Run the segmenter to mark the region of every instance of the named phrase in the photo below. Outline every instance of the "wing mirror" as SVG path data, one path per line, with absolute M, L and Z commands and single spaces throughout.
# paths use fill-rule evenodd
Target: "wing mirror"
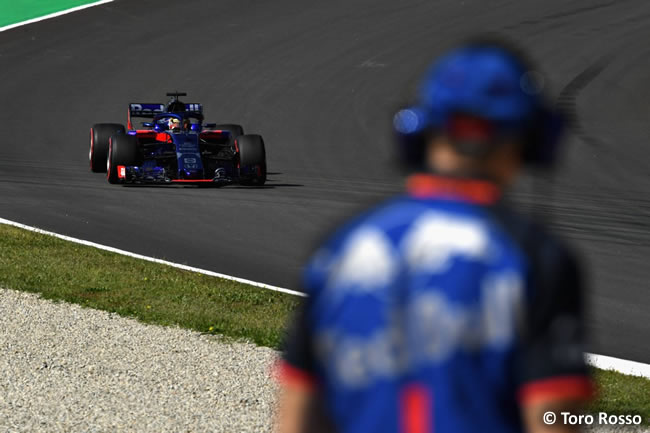
M 207 123 L 203 125 L 204 127 L 209 128 L 214 128 L 218 125 L 215 123 Z
M 150 122 L 144 122 L 141 124 L 145 127 L 154 127 L 154 123 Z

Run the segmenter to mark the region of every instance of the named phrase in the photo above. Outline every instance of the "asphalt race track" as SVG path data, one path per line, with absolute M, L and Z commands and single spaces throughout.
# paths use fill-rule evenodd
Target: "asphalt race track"
M 298 290 L 301 265 L 319 238 L 346 216 L 401 189 L 402 178 L 391 163 L 390 120 L 393 108 L 408 100 L 429 60 L 452 42 L 479 31 L 499 31 L 524 43 L 543 65 L 551 90 L 576 121 L 564 162 L 555 176 L 525 180 L 512 194 L 513 199 L 572 239 L 591 268 L 590 330 L 595 336 L 589 351 L 650 363 L 650 265 L 650 165 L 648 161 L 650 71 L 650 3 L 643 1 L 414 1 L 374 0 L 313 2 L 310 6 L 301 1 L 121 0 L 0 34 L 0 217 L 136 252 Z M 110 186 L 102 175 L 88 172 L 88 129 L 94 122 L 125 122 L 128 102 L 165 102 L 164 92 L 177 90 L 189 92 L 188 102 L 203 102 L 207 121 L 242 123 L 248 132 L 262 133 L 267 145 L 270 178 L 267 187 L 258 189 L 232 187 L 216 189 Z

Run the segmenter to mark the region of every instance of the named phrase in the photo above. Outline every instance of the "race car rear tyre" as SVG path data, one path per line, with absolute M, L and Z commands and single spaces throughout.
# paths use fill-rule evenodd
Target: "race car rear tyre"
M 89 158 L 90 168 L 93 172 L 106 172 L 106 162 L 108 153 L 110 137 L 115 134 L 125 134 L 125 127 L 120 124 L 110 123 L 94 124 L 90 130 Z
M 242 126 L 237 124 L 220 124 L 222 125 L 218 125 L 213 129 L 220 130 L 225 130 L 230 132 L 232 137 L 236 138 L 241 135 L 244 135 L 244 131 Z
M 236 145 L 239 151 L 240 175 L 240 182 L 242 185 L 261 186 L 266 182 L 266 158 L 264 142 L 260 135 L 252 134 L 238 136 L 236 140 Z
M 117 134 L 110 137 L 108 155 L 106 161 L 107 179 L 109 183 L 114 184 L 120 182 L 118 171 L 118 166 L 133 166 L 138 165 L 139 157 L 138 149 L 139 145 L 137 138 L 134 136 L 123 134 Z

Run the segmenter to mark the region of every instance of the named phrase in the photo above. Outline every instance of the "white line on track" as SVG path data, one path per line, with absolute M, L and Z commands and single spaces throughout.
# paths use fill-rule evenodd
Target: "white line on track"
M 115 0 L 101 0 L 99 1 L 82 5 L 68 9 L 56 12 L 24 21 L 0 27 L 0 32 L 2 32 L 18 27 L 49 19 L 57 17 L 92 7 L 112 2 Z
M 614 370 L 626 374 L 648 378 L 650 378 L 650 365 L 632 361 L 601 355 L 586 353 L 585 358 L 588 364 L 604 370 Z
M 134 258 L 165 265 L 184 270 L 233 281 L 278 292 L 304 297 L 304 293 L 284 288 L 274 286 L 241 278 L 215 272 L 185 265 L 147 256 L 96 243 L 44 230 L 2 218 L 0 218 L 0 224 L 8 225 L 41 234 L 50 236 L 75 243 L 122 255 Z
M 233 281 L 274 291 L 302 297 L 306 296 L 304 293 L 292 290 L 219 273 L 155 258 L 134 253 L 108 246 L 44 230 L 2 218 L 0 218 L 0 224 L 9 225 L 29 231 L 49 236 L 79 244 L 127 256 L 165 265 L 184 270 Z M 585 358 L 588 364 L 601 369 L 612 370 L 625 374 L 650 378 L 650 365 L 632 361 L 596 354 L 586 353 Z

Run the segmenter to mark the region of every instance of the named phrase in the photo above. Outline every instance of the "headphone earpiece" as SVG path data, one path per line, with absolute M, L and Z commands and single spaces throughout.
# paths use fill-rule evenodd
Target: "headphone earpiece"
M 559 143 L 566 129 L 566 118 L 561 111 L 544 106 L 538 110 L 533 119 L 528 133 L 524 138 L 524 143 L 523 158 L 525 163 L 531 166 L 543 168 L 552 168 L 557 158 Z

